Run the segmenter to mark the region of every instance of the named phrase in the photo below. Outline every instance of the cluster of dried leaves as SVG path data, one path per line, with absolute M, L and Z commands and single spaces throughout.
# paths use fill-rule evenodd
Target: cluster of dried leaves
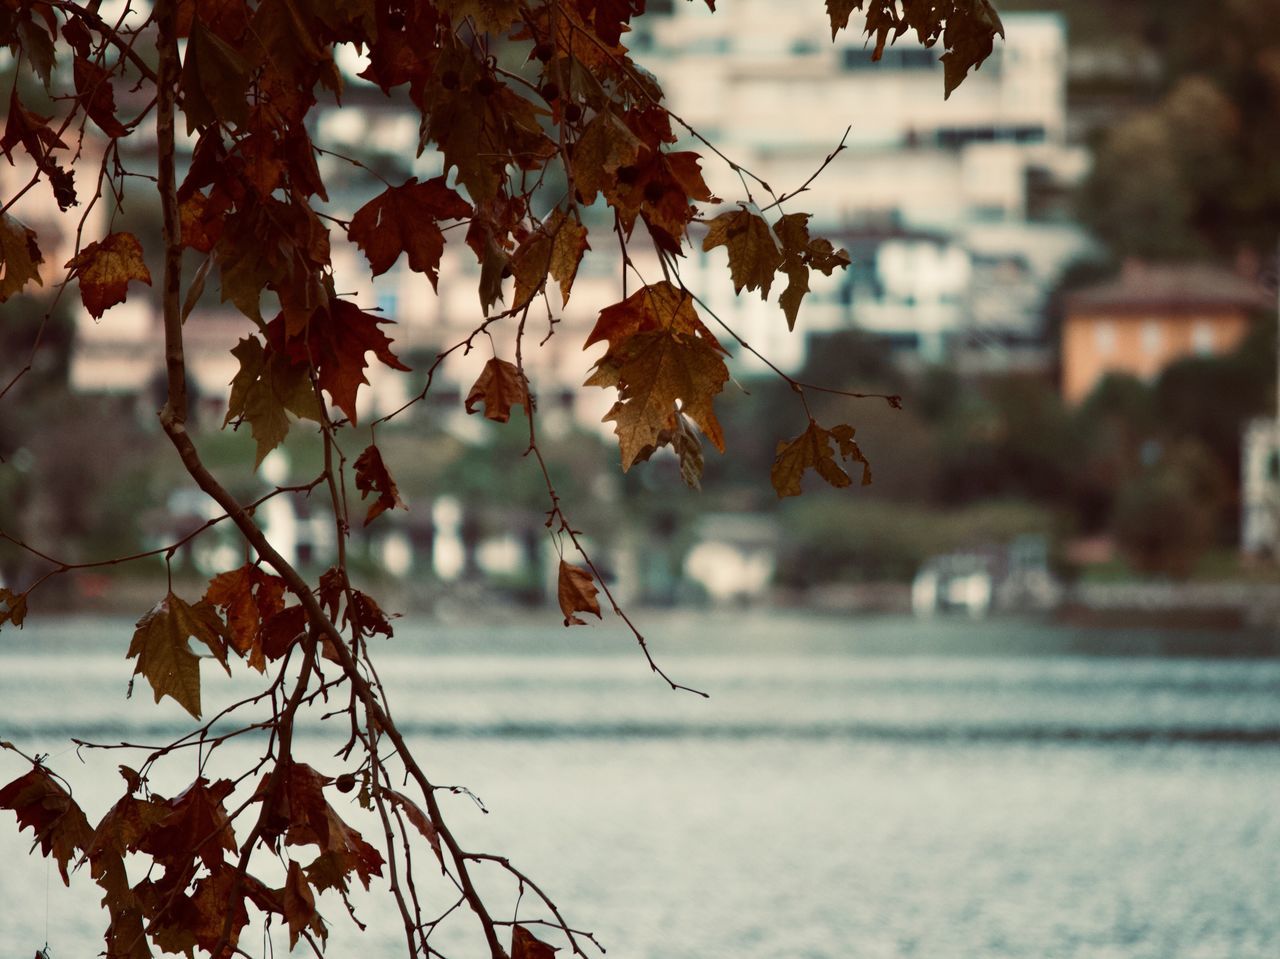
M 669 446 L 690 486 L 701 478 L 703 437 L 724 451 L 714 401 L 729 378 L 727 351 L 703 319 L 700 300 L 679 280 L 679 258 L 700 232 L 705 251 L 724 246 L 734 287 L 768 296 L 779 273 L 786 285 L 777 302 L 793 328 L 814 269 L 827 274 L 850 263 L 847 254 L 809 233 L 807 214 L 781 212 L 788 199 L 735 163 L 733 169 L 771 198 L 763 209 L 752 197 L 708 220 L 702 208 L 722 202 L 706 187 L 699 153 L 678 147 L 683 139 L 709 144 L 665 107 L 658 82 L 632 62 L 624 41 L 645 0 L 166 0 L 108 22 L 96 4 L 63 0 L 0 0 L 0 40 L 54 97 L 57 119 L 29 107 L 14 83 L 0 144 L 6 158 L 24 152 L 36 171 L 22 192 L 47 187 L 62 210 L 118 201 L 126 171 L 118 141 L 156 133 L 156 181 L 164 218 L 162 301 L 169 390 L 160 420 L 189 474 L 241 532 L 255 561 L 214 577 L 196 602 L 170 592 L 139 621 L 127 654 L 159 699 L 169 696 L 201 722 L 201 659 L 211 658 L 230 673 L 234 658 L 271 680 L 267 689 L 121 770 L 126 791 L 94 827 L 61 780 L 41 762 L 0 790 L 0 802 L 57 862 L 63 879 L 84 864 L 104 895 L 107 959 L 143 959 L 154 951 L 247 956 L 242 934 L 254 913 L 320 952 L 328 931 L 316 898 L 384 878 L 403 918 L 408 955 L 439 955 L 430 936 L 460 906 L 467 907 L 492 958 L 506 957 L 505 925 L 513 959 L 543 959 L 555 951 L 525 927 L 542 922 L 577 955 L 596 940 L 566 923 L 552 900 L 505 858 L 465 850 L 442 819 L 437 792 L 395 726 L 368 650 L 369 638 L 393 633 L 389 617 L 347 578 L 344 544 L 350 528 L 339 430 L 357 427 L 357 400 L 371 361 L 405 372 L 381 318 L 338 296 L 331 258 L 334 237 L 356 244 L 377 277 L 401 259 L 435 287 L 449 229 L 458 227 L 479 268 L 477 329 L 425 372 L 424 399 L 437 366 L 496 322 L 514 323 L 521 345 L 529 309 L 567 303 L 590 239 L 584 208 L 603 203 L 637 290 L 603 311 L 583 348 L 607 344 L 585 385 L 616 390 L 612 421 L 625 470 Z M 183 329 L 215 276 L 221 300 L 243 312 L 250 331 L 230 350 L 238 363 L 224 425 L 249 424 L 261 463 L 299 420 L 314 423 L 326 468 L 304 491 L 329 490 L 338 542 L 335 566 L 312 586 L 265 539 L 250 504 L 240 504 L 205 466 L 187 429 Z M 444 176 L 386 184 L 346 220 L 322 211 L 329 200 L 309 122 L 321 101 L 339 101 L 346 82 L 333 56 L 344 43 L 368 54 L 362 78 L 421 116 L 420 148 L 442 154 Z M 944 47 L 946 92 L 989 53 L 1000 22 L 986 0 L 827 0 L 833 36 L 862 8 L 877 51 L 908 29 Z M 118 231 L 81 245 L 63 269 L 95 319 L 152 279 L 138 236 Z M 837 487 L 852 482 L 840 460 L 867 465 L 848 424 L 825 429 L 808 416 L 807 428 L 779 445 L 771 479 L 779 497 L 799 494 L 808 469 Z M 204 756 L 234 735 L 255 730 L 270 734 L 265 756 L 237 780 L 198 778 L 173 799 L 151 790 L 148 773 L 176 752 L 197 744 Z M 601 613 L 600 592 L 613 603 L 547 476 L 549 530 L 561 552 L 577 550 L 582 565 L 560 560 L 558 597 L 566 626 Z M 348 738 L 337 754 L 348 770 L 332 778 L 293 758 L 292 731 L 298 712 L 337 687 L 346 690 Z M 523 406 L 536 462 L 535 399 L 518 351 L 490 359 L 465 399 L 465 409 L 502 423 Z M 39 236 L 9 212 L 16 196 L 0 200 L 0 302 L 45 282 Z M 372 430 L 351 471 L 369 523 L 403 503 Z M 502 869 L 521 893 L 532 889 L 543 919 L 497 921 L 471 878 L 485 864 Z M 457 899 L 425 905 L 415 885 L 409 836 L 425 841 Z M 330 790 L 355 795 L 385 826 L 381 850 L 340 818 Z M 23 592 L 0 587 L 0 624 L 23 625 L 30 593 L 51 576 L 77 568 L 27 546 L 53 568 Z M 646 283 L 626 251 L 637 237 L 648 238 L 666 278 Z M 177 114 L 196 143 L 183 179 L 177 182 Z M 237 708 L 261 702 L 272 706 L 268 719 L 234 726 Z M 396 776 L 414 785 L 418 799 L 392 787 Z M 96 170 L 83 146 L 101 143 Z M 339 678 L 325 678 L 320 661 L 335 664 Z M 71 88 L 58 78 L 69 59 Z

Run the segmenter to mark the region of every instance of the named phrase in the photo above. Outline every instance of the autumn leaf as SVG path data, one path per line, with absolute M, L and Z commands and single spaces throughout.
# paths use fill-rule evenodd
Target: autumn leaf
M 218 208 L 202 193 L 195 191 L 180 202 L 179 209 L 180 228 L 183 245 L 207 254 L 213 249 L 221 232 L 222 221 L 225 211 Z
M 590 248 L 587 238 L 587 229 L 578 220 L 570 218 L 558 209 L 548 228 L 554 237 L 549 268 L 550 274 L 560 285 L 563 305 L 567 304 L 579 266 L 586 251 Z
M 637 216 L 641 217 L 659 248 L 675 255 L 680 255 L 688 223 L 698 212 L 690 201 L 720 202 L 709 190 L 699 167 L 700 157 L 691 151 L 668 151 L 657 149 L 646 149 L 633 165 L 619 169 L 614 182 L 605 186 L 604 191 L 609 203 L 616 209 L 624 231 L 630 232 Z
M 6 623 L 10 623 L 22 629 L 27 610 L 26 594 L 17 593 L 6 587 L 0 587 L 0 627 Z
M 319 891 L 329 888 L 347 889 L 349 876 L 354 873 L 367 890 L 372 877 L 382 875 L 383 857 L 358 832 L 343 821 L 324 798 L 323 789 L 333 781 L 305 763 L 287 761 L 277 770 L 278 785 L 271 787 L 271 773 L 264 776 L 253 799 L 270 804 L 263 814 L 263 836 L 273 842 L 282 837 L 287 846 L 317 845 L 321 853 L 305 870 L 309 882 Z
M 264 672 L 266 659 L 264 649 L 265 627 L 285 606 L 285 581 L 277 576 L 266 572 L 254 564 L 247 564 L 237 569 L 219 574 L 210 581 L 203 598 L 204 602 L 220 608 L 226 619 L 229 645 L 248 661 L 249 665 L 260 672 Z
M 298 939 L 305 929 L 314 933 L 322 939 L 327 938 L 327 929 L 316 909 L 314 895 L 302 869 L 296 861 L 290 860 L 285 885 L 281 893 L 284 914 L 289 930 L 290 949 L 296 946 Z
M 471 205 L 446 185 L 444 177 L 436 177 L 421 184 L 413 177 L 400 187 L 390 187 L 358 210 L 349 222 L 348 235 L 366 255 L 374 276 L 385 273 L 403 253 L 408 253 L 409 269 L 427 275 L 434 289 L 438 278 L 438 269 L 445 242 L 438 222 L 468 217 L 472 212 Z
M 0 303 L 19 293 L 33 280 L 38 285 L 43 285 L 38 269 L 44 259 L 38 246 L 36 233 L 8 214 L 0 214 Z
M 591 613 L 602 619 L 600 606 L 597 597 L 598 591 L 592 574 L 581 567 L 570 565 L 562 559 L 559 564 L 558 577 L 558 601 L 563 614 L 565 626 L 587 624 L 576 613 L 580 612 Z
M 724 451 L 724 436 L 712 403 L 729 377 L 722 356 L 724 349 L 696 315 L 691 295 L 665 282 L 643 288 L 626 300 L 602 311 L 586 346 L 607 338 L 610 350 L 597 363 L 586 385 L 618 388 L 619 400 L 603 419 L 615 422 L 615 432 L 619 436 L 623 470 L 629 469 L 651 447 L 657 446 L 661 432 L 670 427 L 672 414 L 678 410 L 693 420 L 719 450 Z
M 364 312 L 348 301 L 332 298 L 327 305 L 316 309 L 299 331 L 292 331 L 283 312 L 267 325 L 268 346 L 289 358 L 294 365 L 312 365 L 318 385 L 330 394 L 334 403 L 354 425 L 357 421 L 356 398 L 359 387 L 367 384 L 365 354 L 372 353 L 381 362 L 396 370 L 409 371 L 391 350 L 391 340 L 379 327 L 392 321 Z
M 360 833 L 343 822 L 331 808 L 326 805 L 328 826 L 327 841 L 321 845 L 322 852 L 307 868 L 308 877 L 319 890 L 336 886 L 345 890 L 349 878 L 353 873 L 360 880 L 363 887 L 367 890 L 373 877 L 382 875 L 383 858 L 377 849 L 364 840 Z
M 262 652 L 269 661 L 282 658 L 301 637 L 307 626 L 308 620 L 305 608 L 299 604 L 285 608 L 264 622 L 260 635 Z
M 582 203 L 592 204 L 598 193 L 615 179 L 619 168 L 633 164 L 642 150 L 642 141 L 609 109 L 598 113 L 588 124 L 576 144 L 572 156 L 573 182 Z
M 811 419 L 808 428 L 796 438 L 779 443 L 771 474 L 771 482 L 779 498 L 801 495 L 801 480 L 805 471 L 811 468 L 835 488 L 848 487 L 853 481 L 840 465 L 830 445 L 834 442 L 840 458 L 863 465 L 862 486 L 871 484 L 870 466 L 854 439 L 854 429 L 844 423 L 827 431 Z
M 875 37 L 873 60 L 879 60 L 887 42 L 913 29 L 925 46 L 932 46 L 941 37 L 946 50 L 941 59 L 944 65 L 944 98 L 948 96 L 964 79 L 969 69 L 978 67 L 992 51 L 995 35 L 1004 36 L 1003 24 L 989 0 L 960 0 L 954 4 L 904 3 L 900 15 L 897 3 L 886 3 L 882 0 L 826 0 L 833 41 L 841 29 L 846 28 L 852 11 L 866 9 L 865 35 Z
M 486 364 L 467 396 L 465 402 L 466 413 L 471 414 L 478 412 L 475 404 L 484 402 L 484 416 L 489 419 L 504 423 L 509 421 L 512 405 L 522 405 L 528 411 L 531 403 L 525 377 L 513 363 L 493 357 Z
M 222 122 L 239 127 L 247 125 L 249 113 L 248 95 L 251 69 L 249 62 L 233 47 L 197 20 L 193 22 L 181 76 L 182 107 L 187 119 L 187 134 L 191 134 L 198 128 Z
M 115 116 L 116 108 L 109 72 L 96 64 L 84 58 L 76 56 L 73 63 L 74 84 L 81 103 L 86 113 L 102 130 L 109 137 L 123 137 L 129 132 Z
M 810 288 L 808 283 L 810 266 L 829 276 L 837 268 L 846 269 L 851 261 L 847 251 L 836 248 L 825 238 L 811 238 L 808 229 L 809 214 L 787 214 L 775 223 L 774 232 L 782 244 L 783 258 L 779 268 L 788 276 L 789 284 L 779 299 L 779 304 L 785 314 L 789 329 L 794 330 L 802 300 Z
M 528 236 L 516 251 L 511 260 L 511 269 L 515 277 L 513 300 L 511 310 L 518 311 L 523 310 L 544 287 L 549 271 L 553 247 L 553 238 L 544 230 L 539 230 Z
M 740 293 L 743 289 L 760 291 L 762 299 L 766 299 L 776 271 L 784 262 L 778 241 L 763 218 L 744 208 L 719 215 L 710 223 L 702 247 L 705 252 L 723 245 L 727 248 L 731 275 L 736 293 Z
M 92 839 L 86 850 L 86 854 L 92 864 L 101 857 L 110 854 L 119 857 L 138 851 L 151 833 L 165 823 L 173 812 L 167 802 L 155 799 L 142 798 L 134 795 L 138 787 L 131 787 L 127 793 L 111 807 L 95 827 Z
M 20 831 L 30 827 L 44 857 L 52 856 L 57 862 L 64 884 L 69 885 L 68 866 L 75 855 L 86 851 L 92 839 L 93 832 L 83 812 L 66 789 L 43 767 L 38 765 L 0 789 L 0 808 L 12 810 L 16 814 Z
M 51 166 L 50 154 L 57 149 L 66 149 L 66 144 L 49 125 L 49 118 L 26 110 L 18 96 L 18 84 L 12 88 L 8 113 L 3 134 L 0 138 L 0 152 L 12 161 L 12 150 L 20 143 L 40 168 Z M 60 209 L 75 203 L 64 204 L 59 200 Z
M 245 904 L 247 898 L 251 898 L 260 909 L 285 912 L 274 891 L 266 889 L 254 876 L 242 874 L 232 865 L 227 865 L 197 880 L 183 915 L 184 922 L 188 925 L 197 947 L 211 954 L 225 938 L 226 956 L 232 954 L 249 919 Z
M 447 868 L 444 857 L 438 830 L 426 813 L 410 798 L 394 790 L 384 789 L 381 794 L 403 810 L 406 817 L 410 822 L 428 842 L 440 863 L 443 872 Z
M 480 259 L 481 268 L 478 292 L 483 311 L 488 314 L 494 303 L 503 300 L 502 287 L 502 280 L 511 273 L 511 258 L 503 248 L 491 239 L 486 242 Z
M 33 17 L 30 19 L 20 18 L 16 25 L 17 38 L 10 38 L 14 47 L 22 50 L 30 61 L 46 91 L 50 91 L 53 73 L 56 62 L 54 40 L 46 30 Z M 56 32 L 50 16 L 49 29 Z
M 79 281 L 82 300 L 86 308 L 94 318 L 100 318 L 106 310 L 126 299 L 128 283 L 133 279 L 151 285 L 151 276 L 142 256 L 142 245 L 132 233 L 110 233 L 101 241 L 89 245 L 65 265 Z
M 350 589 L 351 600 L 343 613 L 343 624 L 349 624 L 360 636 L 370 636 L 380 634 L 390 638 L 393 634 L 390 618 L 373 598 L 360 590 Z M 326 638 L 325 655 L 336 663 L 341 661 L 330 652 Z
M 700 490 L 704 461 L 701 441 L 698 437 L 691 422 L 682 413 L 674 412 L 666 429 L 661 430 L 654 445 L 638 454 L 637 461 L 647 461 L 656 450 L 669 445 L 677 457 L 680 465 L 681 480 L 691 489 Z
M 200 658 L 190 648 L 188 640 L 195 638 L 204 643 L 229 674 L 223 623 L 211 605 L 202 602 L 191 606 L 171 592 L 139 620 L 126 657 L 138 659 L 133 675 L 142 674 L 152 686 L 156 703 L 167 694 L 196 718 L 200 719 Z
M 512 931 L 512 942 L 511 959 L 553 959 L 555 953 L 558 949 L 538 939 L 523 926 L 515 924 Z
M 292 362 L 286 355 L 274 350 L 268 351 L 257 337 L 245 337 L 229 352 L 240 362 L 240 368 L 232 381 L 228 408 L 223 425 L 243 420 L 248 422 L 257 448 L 255 467 L 260 466 L 266 455 L 284 440 L 290 428 L 289 415 L 317 421 L 321 419 L 320 406 L 305 364 Z
M 706 340 L 715 351 L 727 355 L 725 350 L 698 317 L 691 294 L 666 280 L 644 287 L 621 302 L 610 306 L 601 311 L 596 324 L 584 345 L 584 350 L 599 342 L 608 341 L 611 349 L 618 346 L 635 333 L 665 330 Z
M 455 24 L 459 24 L 465 18 L 470 18 L 473 22 L 476 30 L 481 33 L 502 33 L 519 21 L 521 13 L 520 4 L 514 0 L 439 0 L 438 7 L 449 16 Z
M 232 823 L 225 807 L 225 801 L 235 788 L 230 780 L 222 779 L 211 782 L 200 776 L 177 797 L 162 802 L 168 812 L 157 826 L 144 833 L 137 843 L 137 848 L 176 873 L 185 873 L 194 868 L 197 860 L 211 871 L 217 871 L 226 861 L 226 853 L 234 854 L 237 849 Z
M 386 467 L 376 445 L 370 445 L 360 455 L 355 462 L 355 478 L 356 486 L 364 500 L 371 493 L 377 493 L 376 497 L 369 507 L 363 525 L 368 526 L 375 518 L 387 510 L 396 508 L 407 509 L 399 496 L 397 487 Z

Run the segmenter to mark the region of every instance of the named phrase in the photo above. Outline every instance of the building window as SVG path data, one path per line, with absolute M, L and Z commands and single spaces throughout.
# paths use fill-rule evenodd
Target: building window
M 1095 326 L 1095 333 L 1096 347 L 1100 353 L 1106 355 L 1111 353 L 1115 347 L 1115 333 L 1114 324 L 1110 321 L 1100 321 Z
M 882 71 L 904 70 L 909 71 L 932 70 L 938 62 L 932 49 L 916 47 L 889 47 L 883 50 L 879 61 L 874 60 L 874 48 L 869 46 L 863 47 L 848 47 L 843 50 L 841 60 L 844 71 L 857 71 L 876 68 Z
M 1214 350 L 1214 337 L 1212 325 L 1207 320 L 1199 320 L 1194 323 L 1192 334 L 1192 343 L 1195 353 L 1202 355 L 1211 354 Z
M 1163 331 L 1160 324 L 1157 320 L 1148 320 L 1143 324 L 1142 337 L 1142 347 L 1144 352 L 1148 354 L 1155 354 L 1161 351 L 1163 340 Z

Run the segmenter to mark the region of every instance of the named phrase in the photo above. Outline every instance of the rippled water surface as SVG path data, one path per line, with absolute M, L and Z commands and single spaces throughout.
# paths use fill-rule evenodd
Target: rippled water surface
M 487 816 L 464 796 L 448 797 L 450 818 L 468 846 L 504 851 L 553 895 L 574 924 L 593 929 L 612 957 L 774 959 L 785 957 L 1277 959 L 1280 939 L 1280 660 L 1024 654 L 1029 650 L 1079 648 L 1068 632 L 1024 624 L 968 625 L 741 617 L 660 619 L 651 629 L 653 646 L 673 677 L 711 693 L 710 701 L 671 692 L 651 675 L 624 635 L 612 629 L 553 631 L 539 615 L 536 626 L 468 628 L 402 623 L 380 659 L 396 715 L 438 781 L 464 783 L 486 802 Z M 68 776 L 93 819 L 122 792 L 114 764 L 137 759 L 120 752 L 70 751 L 68 737 L 153 742 L 186 728 L 179 708 L 153 705 L 144 685 L 126 702 L 128 622 L 72 620 L 5 634 L 0 650 L 0 737 L 52 754 L 51 765 Z M 0 813 L 0 943 L 5 955 L 30 954 L 48 938 L 55 959 L 97 954 L 104 923 L 95 886 L 81 873 L 67 890 Z M 405 952 L 398 918 L 377 895 L 359 904 L 369 932 L 358 934 L 338 901 L 321 904 L 332 928 L 330 955 L 394 956 Z M 322 771 L 335 772 L 343 731 L 314 721 L 300 732 L 300 748 Z M 204 664 L 207 711 L 253 688 L 251 676 L 228 680 Z M 1158 639 L 1090 634 L 1088 649 L 1116 652 L 1160 648 Z M 470 956 L 461 926 L 443 927 L 438 944 L 450 956 Z M 258 743 L 248 740 L 220 751 L 229 767 L 250 757 Z M 21 762 L 0 753 L 0 782 L 22 772 Z M 195 757 L 172 774 L 192 778 Z

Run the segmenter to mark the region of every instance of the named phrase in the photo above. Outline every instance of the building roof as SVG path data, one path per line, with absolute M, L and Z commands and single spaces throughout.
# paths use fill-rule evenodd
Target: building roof
M 1083 289 L 1067 298 L 1068 313 L 1091 312 L 1102 310 L 1136 311 L 1143 310 L 1186 310 L 1216 307 L 1234 307 L 1248 309 L 1264 309 L 1272 305 L 1270 297 L 1259 284 L 1236 273 L 1208 264 L 1153 264 L 1127 261 L 1119 276 L 1112 280 Z

